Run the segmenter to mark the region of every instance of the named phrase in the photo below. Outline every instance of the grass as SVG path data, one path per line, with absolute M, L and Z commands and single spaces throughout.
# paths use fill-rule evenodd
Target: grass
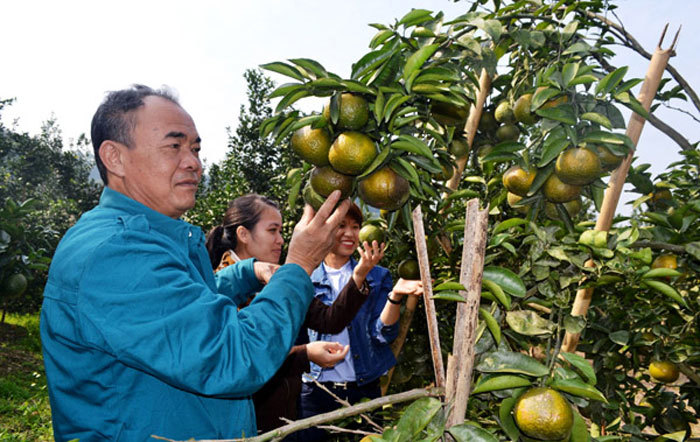
M 4 324 L 0 324 L 0 441 L 52 441 L 51 416 L 39 335 L 39 314 L 27 315 L 19 315 L 7 314 Z

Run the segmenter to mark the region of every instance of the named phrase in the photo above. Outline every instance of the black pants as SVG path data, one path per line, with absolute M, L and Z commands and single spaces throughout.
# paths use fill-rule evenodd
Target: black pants
M 342 406 L 333 397 L 313 383 L 303 383 L 299 406 L 299 418 L 301 419 L 335 410 Z M 359 386 L 354 382 L 348 383 L 347 388 L 333 385 L 333 383 L 324 383 L 323 385 L 340 398 L 346 400 L 351 404 L 355 404 L 364 398 L 374 399 L 380 397 L 381 393 L 379 379 L 366 384 Z M 316 428 L 309 428 L 293 434 L 297 439 L 291 438 L 300 442 L 309 442 L 326 441 L 330 436 L 327 431 Z

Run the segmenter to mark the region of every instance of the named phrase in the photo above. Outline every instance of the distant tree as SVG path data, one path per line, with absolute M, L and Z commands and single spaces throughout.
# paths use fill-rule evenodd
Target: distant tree
M 0 122 L 0 207 L 7 208 L 31 200 L 31 205 L 25 205 L 21 217 L 22 236 L 10 235 L 21 239 L 15 248 L 24 252 L 16 259 L 7 255 L 7 259 L 18 264 L 17 270 L 29 275 L 29 287 L 25 295 L 7 306 L 11 310 L 30 310 L 38 307 L 46 276 L 45 265 L 35 266 L 31 256 L 51 257 L 60 239 L 67 229 L 75 223 L 81 214 L 96 205 L 102 186 L 90 180 L 89 175 L 93 165 L 92 156 L 87 138 L 82 135 L 66 149 L 58 123 L 54 119 L 43 124 L 41 133 L 36 137 L 5 126 Z M 10 224 L 17 223 L 9 218 L 13 211 L 5 211 L 0 223 Z M 11 105 L 13 100 L 0 100 L 0 113 L 6 105 Z
M 253 192 L 265 195 L 276 200 L 282 205 L 288 196 L 285 185 L 286 171 L 300 162 L 294 158 L 281 146 L 286 145 L 273 143 L 272 137 L 261 138 L 259 132 L 260 124 L 272 115 L 272 110 L 268 96 L 275 86 L 274 82 L 257 69 L 249 69 L 243 74 L 247 85 L 248 105 L 241 105 L 236 131 L 229 130 L 228 152 L 224 160 L 211 166 L 207 172 L 200 190 L 196 206 L 185 215 L 187 220 L 207 230 L 219 223 L 231 200 L 247 193 Z

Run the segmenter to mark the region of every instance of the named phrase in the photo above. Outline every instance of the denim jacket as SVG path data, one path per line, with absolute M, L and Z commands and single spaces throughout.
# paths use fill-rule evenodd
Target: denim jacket
M 367 275 L 366 280 L 370 287 L 370 293 L 368 299 L 360 309 L 348 328 L 351 349 L 356 376 L 356 382 L 361 386 L 377 379 L 395 365 L 396 360 L 389 346 L 398 334 L 398 322 L 391 325 L 384 325 L 379 319 L 393 285 L 390 273 L 386 268 L 375 266 Z M 332 288 L 325 270 L 322 265 L 315 269 L 311 276 L 315 291 L 315 297 L 329 306 L 332 302 L 331 296 Z M 310 341 L 329 340 L 330 335 L 322 334 L 308 328 L 308 336 Z M 321 367 L 311 362 L 310 377 L 317 379 L 321 371 Z M 353 269 L 357 264 L 355 260 L 351 258 L 351 265 Z

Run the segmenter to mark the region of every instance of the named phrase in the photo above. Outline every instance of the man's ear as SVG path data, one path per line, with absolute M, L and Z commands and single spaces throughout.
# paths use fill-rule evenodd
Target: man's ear
M 126 147 L 119 143 L 109 140 L 105 140 L 101 145 L 99 149 L 99 156 L 108 172 L 113 175 L 120 177 L 124 177 L 124 165 L 123 150 Z
M 236 233 L 238 241 L 246 245 L 249 244 L 250 239 L 250 233 L 248 229 L 243 226 L 238 226 L 235 233 Z

